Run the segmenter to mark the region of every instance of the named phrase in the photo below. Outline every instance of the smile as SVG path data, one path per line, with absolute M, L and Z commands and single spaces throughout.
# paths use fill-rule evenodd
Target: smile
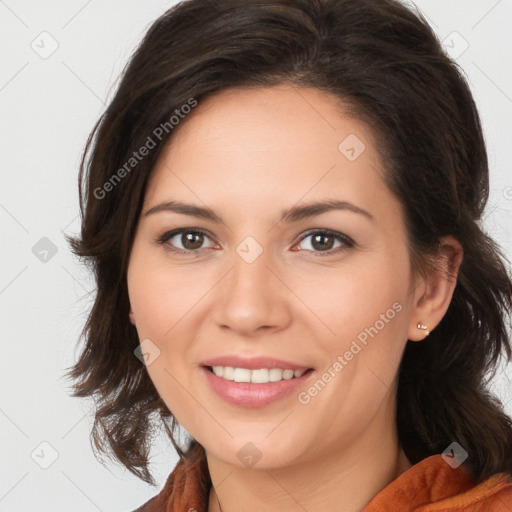
M 274 368 L 269 369 L 265 368 L 257 369 L 237 368 L 226 366 L 215 366 L 211 367 L 211 370 L 215 375 L 229 381 L 240 382 L 249 382 L 258 384 L 281 381 L 299 377 L 304 374 L 306 370 L 295 369 L 297 370 Z
M 266 406 L 290 395 L 300 388 L 304 387 L 316 372 L 312 368 L 305 370 L 297 370 L 273 368 L 252 369 L 216 366 L 200 366 L 210 389 L 214 391 L 220 398 L 232 405 L 248 408 L 256 408 Z M 222 372 L 222 376 L 216 375 L 215 371 Z

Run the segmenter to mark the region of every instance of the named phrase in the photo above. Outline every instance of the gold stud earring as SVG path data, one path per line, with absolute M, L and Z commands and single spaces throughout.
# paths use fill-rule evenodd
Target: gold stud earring
M 426 336 L 428 336 L 430 334 L 430 330 L 429 330 L 427 325 L 420 323 L 418 323 L 417 328 L 425 331 Z

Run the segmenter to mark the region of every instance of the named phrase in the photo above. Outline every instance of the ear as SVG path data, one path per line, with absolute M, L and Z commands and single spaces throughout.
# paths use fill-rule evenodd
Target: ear
M 132 308 L 130 306 L 129 316 L 130 322 L 134 325 L 136 325 L 135 318 Z
M 435 260 L 435 268 L 429 265 L 426 270 L 426 276 L 419 278 L 415 289 L 414 306 L 411 316 L 411 323 L 409 327 L 408 338 L 413 341 L 422 341 L 428 334 L 427 330 L 419 328 L 417 324 L 423 324 L 430 332 L 439 324 L 449 307 L 457 281 L 457 276 L 463 256 L 463 249 L 459 242 L 452 236 L 445 236 L 440 239 L 439 255 Z

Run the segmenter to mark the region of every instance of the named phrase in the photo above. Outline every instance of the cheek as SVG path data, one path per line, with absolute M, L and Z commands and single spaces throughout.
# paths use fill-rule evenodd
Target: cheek
M 407 338 L 408 312 L 406 300 L 407 286 L 400 287 L 392 285 L 386 280 L 381 287 L 362 287 L 356 275 L 352 274 L 353 282 L 336 295 L 341 306 L 334 308 L 338 315 L 330 324 L 337 335 L 330 338 L 323 336 L 322 348 L 327 356 L 325 366 L 319 377 L 320 382 L 316 388 L 323 389 L 320 393 L 313 389 L 301 398 L 305 400 L 311 399 L 311 417 L 323 417 L 325 424 L 341 425 L 347 438 L 357 437 L 361 426 L 367 425 L 385 403 L 390 408 L 394 396 L 393 392 L 394 382 Z M 336 429 L 331 442 L 340 442 Z M 346 418 L 351 418 L 350 424 L 346 425 Z M 319 398 L 314 398 L 318 392 Z
M 377 265 L 367 273 L 366 277 L 360 276 L 362 282 L 366 283 L 355 300 L 353 308 L 354 321 L 352 325 L 358 325 L 358 333 L 351 332 L 353 339 L 360 341 L 364 347 L 366 361 L 368 365 L 382 373 L 388 383 L 392 380 L 394 370 L 398 364 L 406 341 L 409 321 L 409 307 L 410 298 L 409 293 L 410 279 L 407 255 L 404 250 L 401 254 L 391 252 L 383 257 L 380 265 Z
M 331 269 L 327 272 L 323 270 L 322 279 L 315 280 L 319 285 L 313 286 L 304 279 L 303 289 L 298 291 L 299 296 L 307 297 L 307 304 L 323 321 L 331 332 L 333 341 L 352 339 L 377 323 L 378 331 L 402 330 L 406 323 L 404 313 L 397 314 L 397 309 L 405 311 L 409 298 L 409 281 L 408 261 L 406 255 L 397 252 L 370 254 L 350 260 L 346 265 Z
M 192 388 L 189 380 L 193 374 L 194 365 L 186 361 L 187 350 L 192 336 L 194 325 L 190 323 L 188 314 L 201 297 L 197 279 L 191 280 L 190 276 L 182 273 L 176 268 L 170 269 L 162 260 L 154 258 L 154 251 L 142 249 L 135 242 L 127 274 L 130 303 L 135 315 L 137 332 L 141 341 L 148 339 L 155 345 L 158 354 L 147 367 L 147 371 L 159 394 L 178 421 L 188 425 L 197 413 L 194 409 L 189 395 L 182 390 Z
M 165 263 L 165 257 L 158 253 L 155 259 L 155 253 L 160 251 L 140 249 L 134 245 L 128 273 L 128 287 L 131 306 L 134 312 L 137 328 L 140 336 L 151 337 L 162 339 L 170 336 L 175 327 L 200 300 L 202 296 L 206 293 L 207 285 L 200 273 L 181 267 L 171 267 Z
M 323 336 L 323 347 L 328 356 L 326 380 L 333 374 L 334 386 L 328 385 L 330 397 L 325 403 L 337 403 L 339 395 L 344 397 L 341 403 L 342 415 L 356 415 L 363 424 L 366 417 L 377 410 L 393 385 L 407 339 L 410 312 L 409 279 L 409 264 L 405 250 L 382 254 L 378 257 L 371 255 L 333 275 L 330 281 L 330 294 L 318 294 L 316 300 L 323 303 L 323 319 L 334 333 L 330 336 Z M 339 413 L 331 412 L 336 418 Z M 364 410 L 359 406 L 365 404 Z

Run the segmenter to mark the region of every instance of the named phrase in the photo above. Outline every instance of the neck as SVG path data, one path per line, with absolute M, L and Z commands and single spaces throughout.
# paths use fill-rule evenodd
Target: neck
M 352 443 L 337 450 L 329 449 L 324 453 L 316 452 L 314 459 L 283 467 L 258 469 L 234 466 L 223 461 L 206 452 L 209 470 L 213 484 L 210 494 L 208 512 L 251 512 L 255 510 L 266 512 L 278 510 L 306 510 L 313 512 L 332 510 L 347 512 L 360 512 L 374 496 L 411 466 L 399 445 L 396 429 L 393 421 L 393 428 L 383 432 L 381 424 L 380 431 L 370 426 Z

